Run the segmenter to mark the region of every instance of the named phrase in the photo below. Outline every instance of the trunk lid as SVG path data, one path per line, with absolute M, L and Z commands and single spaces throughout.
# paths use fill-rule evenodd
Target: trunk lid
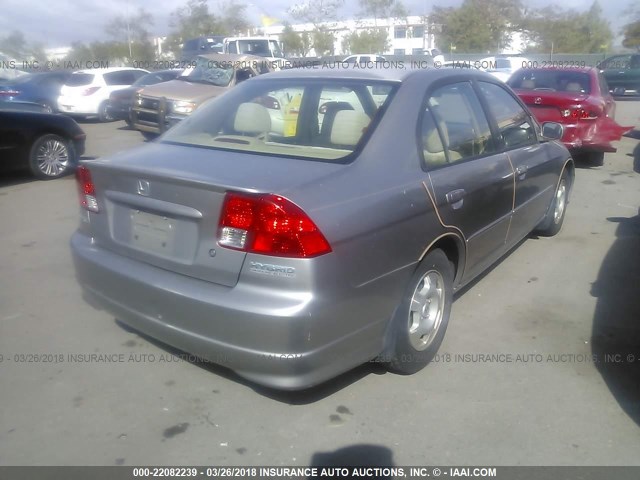
M 221 247 L 217 244 L 219 219 L 226 191 L 277 193 L 285 196 L 327 178 L 346 167 L 332 163 L 255 155 L 157 143 L 144 146 L 110 158 L 88 161 L 101 213 L 90 215 L 90 231 L 97 245 L 123 255 L 175 272 L 226 286 L 233 286 L 237 283 L 246 253 Z
M 574 92 L 554 92 L 539 90 L 524 90 L 516 89 L 515 91 L 521 99 L 529 108 L 535 116 L 540 122 L 549 121 L 562 122 L 566 122 L 566 118 L 561 116 L 561 111 L 567 109 L 574 108 L 587 100 L 589 94 Z

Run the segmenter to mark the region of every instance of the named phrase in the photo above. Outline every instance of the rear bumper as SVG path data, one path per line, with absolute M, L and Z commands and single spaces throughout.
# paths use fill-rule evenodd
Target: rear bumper
M 91 96 L 84 97 L 75 96 L 71 97 L 59 96 L 57 103 L 57 108 L 59 112 L 74 115 L 97 115 L 98 113 L 100 104 L 103 99 Z
M 81 233 L 75 233 L 70 242 L 78 281 L 93 304 L 98 304 L 126 324 L 172 346 L 233 370 L 241 376 L 260 384 L 279 389 L 296 390 L 314 386 L 373 358 L 381 352 L 386 321 L 373 321 L 354 331 L 353 322 L 354 311 L 352 307 L 335 307 L 350 304 L 342 299 L 314 296 L 312 292 L 289 292 L 251 287 L 238 283 L 233 289 L 171 272 L 116 254 L 96 246 L 92 239 Z M 319 344 L 314 340 L 318 337 L 326 338 Z
M 600 119 L 593 121 L 586 121 L 582 123 L 572 124 L 563 124 L 564 132 L 562 142 L 569 150 L 585 152 L 593 151 L 602 152 L 616 152 L 616 148 L 611 145 L 611 142 L 621 139 L 619 134 L 609 129 Z

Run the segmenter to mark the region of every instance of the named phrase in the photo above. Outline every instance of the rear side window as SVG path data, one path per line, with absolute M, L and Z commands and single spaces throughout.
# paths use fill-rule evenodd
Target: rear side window
M 496 151 L 494 143 L 486 116 L 472 87 L 469 82 L 462 82 L 441 87 L 435 90 L 428 99 L 422 121 L 421 132 L 422 148 L 426 164 L 432 167 L 485 155 Z M 439 147 L 444 150 L 438 152 Z
M 81 73 L 77 73 L 70 76 L 65 83 L 65 85 L 70 86 L 81 86 L 90 85 L 93 81 L 95 76 L 92 74 Z
M 484 82 L 478 82 L 479 86 L 482 93 L 487 101 L 490 111 L 496 122 L 500 133 L 500 140 L 503 146 L 507 149 L 512 149 L 530 145 L 537 142 L 537 138 L 535 132 L 534 127 L 527 113 L 515 99 L 503 88 L 495 84 Z
M 136 71 L 123 70 L 125 71 L 118 71 L 106 73 L 105 72 L 104 77 L 106 84 L 110 86 L 115 85 L 131 85 L 135 82 L 138 76 Z

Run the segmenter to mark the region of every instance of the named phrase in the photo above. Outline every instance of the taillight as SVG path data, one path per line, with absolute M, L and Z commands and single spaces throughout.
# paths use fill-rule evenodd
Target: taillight
M 90 87 L 83 90 L 84 91 L 80 94 L 83 96 L 87 96 L 91 95 L 100 89 L 102 87 Z
M 598 115 L 596 112 L 590 111 L 580 108 L 574 109 L 566 109 L 561 111 L 561 115 L 563 118 L 582 119 L 596 119 Z
M 20 91 L 12 90 L 0 90 L 0 95 L 3 96 L 16 96 L 20 94 Z
M 79 166 L 76 171 L 76 177 L 80 203 L 81 207 L 92 212 L 99 212 L 98 204 L 96 199 L 95 186 L 92 180 L 91 174 L 88 168 L 84 166 Z
M 221 246 L 253 253 L 276 256 L 300 258 L 314 257 L 331 252 L 331 248 L 327 240 L 314 223 L 302 209 L 289 200 L 281 196 L 272 194 L 253 194 L 227 193 L 220 217 L 218 242 Z

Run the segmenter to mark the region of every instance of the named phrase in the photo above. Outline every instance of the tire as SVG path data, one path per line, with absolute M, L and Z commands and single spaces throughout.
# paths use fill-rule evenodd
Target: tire
M 390 324 L 387 347 L 383 356 L 389 371 L 400 374 L 412 374 L 422 369 L 433 359 L 443 340 L 449 320 L 453 297 L 454 266 L 442 250 L 436 249 L 429 253 L 423 260 L 413 275 Z
M 548 237 L 553 236 L 560 232 L 564 221 L 569 194 L 571 186 L 570 179 L 568 172 L 564 170 L 554 195 L 552 202 L 543 222 L 537 227 L 536 232 L 538 235 Z
M 159 134 L 152 132 L 140 131 L 140 132 L 144 138 L 148 141 L 151 141 L 159 137 Z
M 58 178 L 70 172 L 75 164 L 75 152 L 72 143 L 57 135 L 51 134 L 47 134 L 40 137 L 33 143 L 29 156 L 29 167 L 34 176 L 40 179 L 46 180 Z
M 113 117 L 108 113 L 108 102 L 104 101 L 99 105 L 98 114 L 98 118 L 100 122 L 108 122 L 113 121 Z
M 45 109 L 45 113 L 56 113 L 52 104 L 46 101 L 45 101 L 41 103 L 42 107 Z
M 576 160 L 586 166 L 593 167 L 599 167 L 604 165 L 604 152 L 587 152 L 576 155 Z

